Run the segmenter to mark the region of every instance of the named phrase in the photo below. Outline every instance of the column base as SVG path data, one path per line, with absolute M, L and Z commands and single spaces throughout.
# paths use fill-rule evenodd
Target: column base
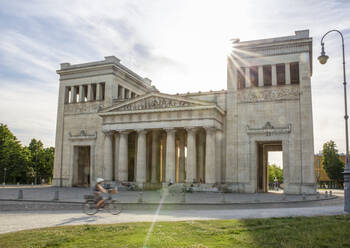
M 284 192 L 286 194 L 316 194 L 316 190 L 317 188 L 316 184 L 312 183 L 308 184 L 290 183 L 285 183 Z
M 68 178 L 53 178 L 52 181 L 52 185 L 54 186 L 61 187 L 59 186 L 66 187 L 72 187 L 72 186 Z M 61 186 L 61 182 L 62 180 L 62 184 Z
M 301 194 L 316 194 L 317 189 L 317 185 L 315 184 L 303 184 L 301 187 Z

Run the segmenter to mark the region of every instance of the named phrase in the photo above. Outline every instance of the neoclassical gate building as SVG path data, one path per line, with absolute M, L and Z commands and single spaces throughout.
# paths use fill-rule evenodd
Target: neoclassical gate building
M 315 179 L 313 167 L 313 134 L 311 88 L 312 60 L 312 41 L 308 30 L 298 31 L 292 36 L 241 42 L 234 39 L 233 50 L 227 60 L 227 90 L 180 94 L 167 94 L 159 92 L 149 79 L 141 77 L 123 65 L 117 57 L 109 56 L 102 61 L 72 65 L 64 62 L 57 72 L 60 76 L 53 185 L 72 186 L 86 186 L 93 183 L 97 177 L 104 177 L 107 181 L 134 182 L 142 188 L 156 188 L 171 181 L 175 183 L 200 183 L 204 189 L 216 186 L 223 186 L 234 192 L 266 192 L 268 188 L 268 168 L 267 164 L 269 151 L 282 151 L 283 157 L 284 189 L 286 193 L 315 193 Z

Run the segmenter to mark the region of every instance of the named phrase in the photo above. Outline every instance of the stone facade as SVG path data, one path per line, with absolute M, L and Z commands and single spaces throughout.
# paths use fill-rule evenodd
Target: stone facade
M 149 79 L 141 77 L 121 64 L 119 59 L 113 56 L 105 57 L 104 61 L 75 65 L 63 63 L 57 72 L 60 76 L 60 80 L 56 137 L 56 147 L 53 184 L 62 186 L 87 185 L 98 177 L 102 177 L 109 181 L 127 182 L 131 181 L 144 188 L 154 188 L 169 182 L 189 184 L 195 182 L 200 183 L 206 188 L 218 186 L 234 192 L 266 192 L 268 183 L 267 159 L 269 151 L 283 151 L 284 181 L 285 193 L 315 193 L 315 179 L 313 167 L 313 133 L 311 95 L 312 51 L 312 40 L 309 36 L 309 31 L 296 31 L 294 36 L 243 42 L 235 41 L 232 54 L 228 56 L 227 79 L 227 90 L 172 95 L 161 93 L 152 85 Z

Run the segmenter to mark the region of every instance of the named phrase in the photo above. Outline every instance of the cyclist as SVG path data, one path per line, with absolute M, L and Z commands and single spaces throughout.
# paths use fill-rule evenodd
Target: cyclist
M 101 194 L 102 193 L 107 193 L 107 190 L 103 188 L 102 184 L 104 181 L 104 179 L 102 178 L 97 178 L 96 181 L 96 183 L 93 189 L 96 202 L 96 207 L 97 209 L 105 207 L 104 206 L 104 199 Z

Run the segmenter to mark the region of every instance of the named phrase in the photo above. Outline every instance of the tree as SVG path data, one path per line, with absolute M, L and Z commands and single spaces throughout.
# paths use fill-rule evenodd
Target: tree
M 279 183 L 283 183 L 283 169 L 282 169 L 276 165 L 274 164 L 270 165 L 269 164 L 268 170 L 269 178 L 269 182 L 272 183 L 274 182 L 274 178 L 276 177 Z
M 40 168 L 39 169 L 39 173 L 42 179 L 44 179 L 48 182 L 51 182 L 53 174 L 54 155 L 54 151 L 55 151 L 54 147 L 49 147 L 44 149 L 42 154 L 42 158 L 44 162 Z
M 11 132 L 6 125 L 0 123 L 0 169 L 1 179 L 5 178 L 4 177 L 4 172 L 6 167 L 6 181 L 11 183 L 22 182 L 22 183 L 26 182 L 26 177 L 28 166 L 30 162 L 30 153 L 28 149 L 22 146 L 15 136 Z
M 54 154 L 54 149 L 53 147 L 45 148 L 44 147 L 42 142 L 33 138 L 30 143 L 28 147 L 31 153 L 31 165 L 32 169 L 30 170 L 34 172 L 34 176 L 37 180 L 36 183 L 40 183 L 42 179 L 45 179 L 46 181 L 50 181 L 52 177 L 53 166 Z
M 34 178 L 38 178 L 39 184 L 43 178 L 47 181 L 51 181 L 52 177 L 54 154 L 54 147 L 45 148 L 40 140 L 32 139 L 28 147 L 22 146 L 6 125 L 0 123 L 0 181 L 4 180 L 5 168 L 6 170 L 6 182 L 11 183 L 30 183 L 34 182 Z
M 342 172 L 344 171 L 344 163 L 340 160 L 339 156 L 338 151 L 336 148 L 336 143 L 335 145 L 334 141 L 328 141 L 330 142 L 326 142 L 323 146 L 322 155 L 322 165 L 327 174 L 330 179 L 336 181 L 339 185 L 339 183 L 343 182 L 343 176 Z

